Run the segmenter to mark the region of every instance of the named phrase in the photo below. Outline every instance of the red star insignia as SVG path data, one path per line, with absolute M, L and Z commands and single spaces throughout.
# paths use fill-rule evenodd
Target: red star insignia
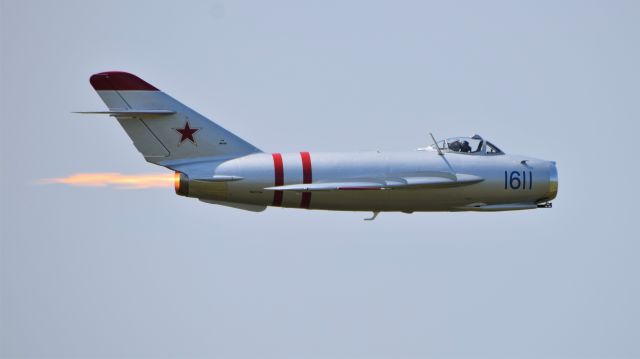
M 187 121 L 184 126 L 183 128 L 173 128 L 181 135 L 180 142 L 181 143 L 185 141 L 185 140 L 189 140 L 191 143 L 196 144 L 195 140 L 193 136 L 196 132 L 200 130 L 199 128 L 191 128 L 189 122 Z

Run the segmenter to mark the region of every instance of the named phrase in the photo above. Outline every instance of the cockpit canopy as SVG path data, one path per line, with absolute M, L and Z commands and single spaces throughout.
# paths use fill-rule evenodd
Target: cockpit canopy
M 438 147 L 442 152 L 466 154 L 471 155 L 499 155 L 504 154 L 499 148 L 490 142 L 485 140 L 477 134 L 472 137 L 453 137 L 437 142 Z M 437 151 L 434 144 L 426 148 L 429 150 Z

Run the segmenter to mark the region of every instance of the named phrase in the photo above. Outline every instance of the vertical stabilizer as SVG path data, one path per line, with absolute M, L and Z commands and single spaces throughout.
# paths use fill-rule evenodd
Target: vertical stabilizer
M 172 163 L 179 160 L 188 160 L 192 158 L 209 157 L 231 158 L 259 152 L 259 149 L 196 112 L 133 74 L 112 71 L 99 73 L 92 76 L 89 81 L 110 110 L 102 112 L 116 117 L 137 148 L 149 162 L 157 164 Z

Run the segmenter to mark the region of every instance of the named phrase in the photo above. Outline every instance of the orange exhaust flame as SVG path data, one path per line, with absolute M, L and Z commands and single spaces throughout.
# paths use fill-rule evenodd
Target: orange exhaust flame
M 47 179 L 40 181 L 40 183 L 49 184 L 53 183 L 87 187 L 112 187 L 120 189 L 144 189 L 170 187 L 174 185 L 174 173 L 142 174 L 126 175 L 119 173 L 78 173 L 66 177 Z

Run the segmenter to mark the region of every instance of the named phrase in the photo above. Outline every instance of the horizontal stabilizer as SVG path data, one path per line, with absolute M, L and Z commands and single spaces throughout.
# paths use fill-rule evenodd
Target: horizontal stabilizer
M 485 179 L 477 176 L 464 174 L 457 174 L 456 178 L 440 177 L 409 177 L 387 178 L 357 179 L 353 179 L 337 182 L 328 182 L 305 184 L 298 184 L 270 187 L 264 189 L 266 190 L 304 192 L 316 191 L 357 190 L 376 190 L 399 189 L 426 188 L 437 188 L 444 187 L 468 185 L 480 182 Z
M 196 179 L 199 181 L 208 182 L 229 182 L 242 180 L 245 178 L 238 176 L 218 175 L 214 175 L 213 177 L 209 178 L 200 178 Z
M 105 114 L 113 116 L 133 116 L 154 115 L 172 115 L 177 112 L 170 110 L 119 110 L 115 111 L 79 111 L 73 113 L 84 114 Z

